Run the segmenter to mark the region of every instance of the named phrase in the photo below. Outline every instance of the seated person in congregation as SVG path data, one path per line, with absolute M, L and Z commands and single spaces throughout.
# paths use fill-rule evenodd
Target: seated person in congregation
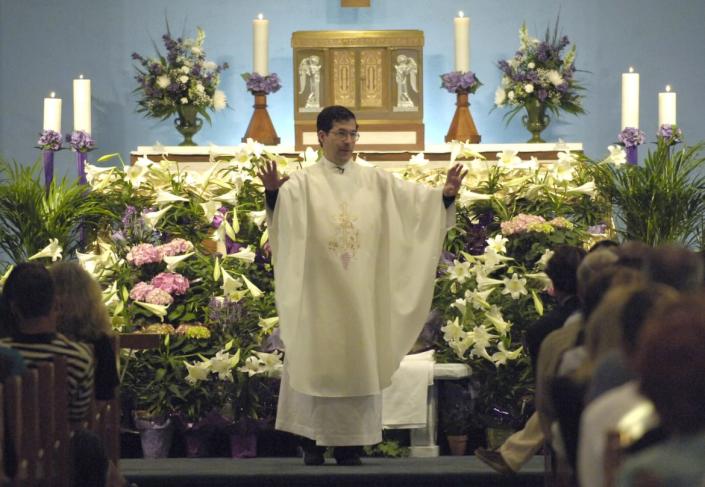
M 36 263 L 21 263 L 13 269 L 5 284 L 2 295 L 3 307 L 9 315 L 8 319 L 11 329 L 11 336 L 0 339 L 0 346 L 10 347 L 18 351 L 29 365 L 44 361 L 52 361 L 54 355 L 66 356 L 68 377 L 68 397 L 69 419 L 75 425 L 85 419 L 90 403 L 93 390 L 94 372 L 93 356 L 89 346 L 71 340 L 57 332 L 54 302 L 54 283 L 46 267 Z
M 51 266 L 49 270 L 55 284 L 55 304 L 57 315 L 57 330 L 72 340 L 91 345 L 93 349 L 95 360 L 95 400 L 100 401 L 114 400 L 116 388 L 119 382 L 116 361 L 116 355 L 110 340 L 112 329 L 108 311 L 102 299 L 101 287 L 96 280 L 76 262 L 57 262 Z

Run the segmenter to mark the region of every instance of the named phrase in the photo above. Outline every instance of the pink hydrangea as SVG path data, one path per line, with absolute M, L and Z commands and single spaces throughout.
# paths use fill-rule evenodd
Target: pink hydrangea
M 136 301 L 145 301 L 146 297 L 150 291 L 154 289 L 154 286 L 145 282 L 139 282 L 131 289 L 129 294 L 130 298 Z
M 190 286 L 189 280 L 181 274 L 168 272 L 164 272 L 159 274 L 152 279 L 150 284 L 170 294 L 177 295 L 184 295 Z
M 180 238 L 176 238 L 166 244 L 161 245 L 158 247 L 163 256 L 172 256 L 181 255 L 193 250 L 193 244 L 185 239 Z
M 545 223 L 545 219 L 543 217 L 536 215 L 520 214 L 510 220 L 500 224 L 502 234 L 506 236 L 516 234 L 528 232 L 533 227 L 540 224 Z
M 160 262 L 162 259 L 162 255 L 159 249 L 151 244 L 143 243 L 135 246 L 129 251 L 126 257 L 128 262 L 137 266 L 141 266 L 146 264 Z
M 167 292 L 159 288 L 155 287 L 150 291 L 148 292 L 145 298 L 145 302 L 151 304 L 167 306 L 173 302 L 173 297 Z

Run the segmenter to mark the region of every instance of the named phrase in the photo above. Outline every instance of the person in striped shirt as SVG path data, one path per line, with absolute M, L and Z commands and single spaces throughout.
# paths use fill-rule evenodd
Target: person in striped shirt
M 65 356 L 67 363 L 69 420 L 76 425 L 85 419 L 93 395 L 94 369 L 93 355 L 89 346 L 71 340 L 57 332 L 56 317 L 54 302 L 54 285 L 50 273 L 43 265 L 36 263 L 21 263 L 13 269 L 4 286 L 2 296 L 3 308 L 9 315 L 7 321 L 11 326 L 11 336 L 0 339 L 0 346 L 10 347 L 19 352 L 29 366 L 44 361 L 52 361 L 55 355 Z

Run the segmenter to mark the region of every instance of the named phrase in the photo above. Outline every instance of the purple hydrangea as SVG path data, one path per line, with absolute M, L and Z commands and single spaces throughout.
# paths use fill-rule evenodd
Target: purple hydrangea
M 37 144 L 39 148 L 45 151 L 57 151 L 61 149 L 62 142 L 62 138 L 61 134 L 53 130 L 43 130 L 40 134 Z
M 635 147 L 644 143 L 646 139 L 644 132 L 636 128 L 630 127 L 625 127 L 618 135 L 618 141 L 624 145 L 624 147 Z
M 260 93 L 269 94 L 278 91 L 281 87 L 281 83 L 280 79 L 276 73 L 272 73 L 263 77 L 257 73 L 243 73 L 242 76 L 246 83 L 247 89 L 252 93 Z
M 91 135 L 84 131 L 75 131 L 66 135 L 66 140 L 70 145 L 73 151 L 80 152 L 87 152 L 92 150 L 96 147 L 95 142 Z
M 456 93 L 465 92 L 474 93 L 482 84 L 472 71 L 463 72 L 459 71 L 453 71 L 441 75 L 442 83 L 441 87 L 452 93 Z
M 682 140 L 682 130 L 675 125 L 667 124 L 662 124 L 659 128 L 657 132 L 657 137 L 670 145 L 676 144 Z

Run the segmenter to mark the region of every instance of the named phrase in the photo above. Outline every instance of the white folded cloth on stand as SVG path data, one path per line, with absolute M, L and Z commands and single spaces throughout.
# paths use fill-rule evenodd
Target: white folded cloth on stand
M 384 428 L 402 429 L 423 428 L 427 426 L 428 405 L 427 407 L 428 387 L 433 384 L 434 369 L 434 350 L 416 354 L 408 355 L 401 361 L 399 369 L 392 376 L 391 385 L 382 391 L 382 415 Z

